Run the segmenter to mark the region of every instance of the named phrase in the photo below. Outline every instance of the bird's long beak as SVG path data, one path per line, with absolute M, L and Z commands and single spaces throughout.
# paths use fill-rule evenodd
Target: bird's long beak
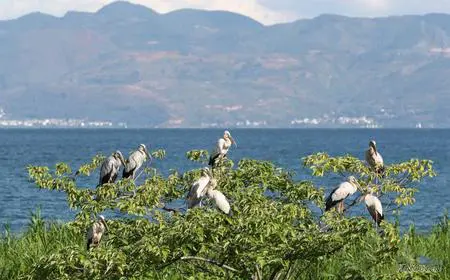
M 211 177 L 211 179 L 209 183 L 209 188 L 212 190 L 216 188 L 217 187 L 217 183 L 216 179 L 215 179 Z
M 126 166 L 126 163 L 124 158 L 121 154 L 119 157 L 119 158 L 124 167 Z
M 105 227 L 106 231 L 109 231 L 109 228 L 105 220 L 102 220 L 102 222 Z
M 147 156 L 150 161 L 152 160 L 152 157 L 148 151 L 148 149 L 145 149 L 145 152 Z
M 370 145 L 371 149 L 372 147 L 376 154 L 377 152 L 377 150 L 376 145 L 371 142 Z
M 358 203 L 360 203 L 364 201 L 365 199 L 366 194 L 362 194 L 358 199 Z
M 237 144 L 233 137 L 230 135 L 230 139 L 231 141 L 235 146 L 236 148 L 237 146 Z

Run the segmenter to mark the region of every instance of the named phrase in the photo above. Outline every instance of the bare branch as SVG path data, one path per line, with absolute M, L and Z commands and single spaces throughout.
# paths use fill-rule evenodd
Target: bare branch
M 262 274 L 262 272 L 258 264 L 257 266 L 256 264 L 255 269 L 255 274 L 253 278 L 251 279 L 257 280 L 261 280 L 263 279 Z
M 227 265 L 223 264 L 222 264 L 219 262 L 211 259 L 201 258 L 203 257 L 188 256 L 184 256 L 186 257 L 182 257 L 179 259 L 185 261 L 194 260 L 201 261 L 209 263 L 226 269 L 230 271 L 238 273 L 239 271 L 236 269 Z
M 182 257 L 178 257 L 176 258 L 175 258 L 172 260 L 168 262 L 163 264 L 163 265 L 158 266 L 158 268 L 156 269 L 160 270 L 171 265 L 176 262 L 180 260 L 181 258 Z
M 346 206 L 343 211 L 344 213 L 350 208 L 357 204 L 360 199 L 362 195 L 361 195 L 357 197 L 349 204 L 347 205 Z
M 391 205 L 390 205 L 386 208 L 385 212 L 388 213 L 386 212 L 390 212 L 394 213 L 393 212 L 401 209 L 401 206 L 397 206 L 397 207 L 390 208 Z
M 292 263 L 290 263 L 287 271 L 283 279 L 283 280 L 288 279 L 289 279 L 292 271 L 293 266 Z
M 175 213 L 179 213 L 180 212 L 178 209 L 170 208 L 169 208 L 165 206 L 161 208 L 163 210 L 169 212 Z
M 272 274 L 271 275 L 269 279 L 272 280 L 279 280 L 279 278 L 280 278 L 283 271 L 283 267 L 282 266 L 278 266 L 278 267 L 274 269 Z

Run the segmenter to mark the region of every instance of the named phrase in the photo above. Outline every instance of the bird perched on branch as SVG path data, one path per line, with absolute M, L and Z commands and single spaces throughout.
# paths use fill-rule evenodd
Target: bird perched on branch
M 131 154 L 128 159 L 126 163 L 125 167 L 123 171 L 123 178 L 128 178 L 135 179 L 136 172 L 143 164 L 147 159 L 151 159 L 151 156 L 148 151 L 145 145 L 144 144 L 140 144 L 137 150 L 132 153 Z
M 206 167 L 202 169 L 202 176 L 198 180 L 194 182 L 187 197 L 187 205 L 188 209 L 198 206 L 201 206 L 202 199 L 206 196 L 210 199 L 214 201 L 217 207 L 223 212 L 228 215 L 230 214 L 230 205 L 227 199 L 223 193 L 215 189 L 217 186 L 217 181 L 213 177 L 212 170 Z
M 381 202 L 372 192 L 369 193 L 365 194 L 361 199 L 365 201 L 365 203 L 366 207 L 377 226 L 377 227 L 380 226 L 381 221 L 384 219 L 383 210 Z
M 227 156 L 228 151 L 232 144 L 237 145 L 235 141 L 228 130 L 227 129 L 224 133 L 223 138 L 220 138 L 217 143 L 215 147 L 211 153 L 209 160 L 209 165 L 213 167 L 212 168 L 216 167 L 219 160 Z
M 91 247 L 97 247 L 99 244 L 103 235 L 108 228 L 105 220 L 104 216 L 100 215 L 98 220 L 94 223 L 87 233 L 87 247 L 88 251 Z
M 379 174 L 385 173 L 384 172 L 384 164 L 383 159 L 381 155 L 377 150 L 376 143 L 373 139 L 369 143 L 369 148 L 365 153 L 365 159 L 370 168 Z
M 100 171 L 99 185 L 102 185 L 108 183 L 114 183 L 117 178 L 119 171 L 120 168 L 123 164 L 125 167 L 125 160 L 121 152 L 120 151 L 116 151 L 103 162 Z
M 325 211 L 329 211 L 332 208 L 337 205 L 337 210 L 339 213 L 343 213 L 344 209 L 344 200 L 348 197 L 352 195 L 357 191 L 357 187 L 360 185 L 354 176 L 349 176 L 345 182 L 340 183 L 340 185 L 331 192 L 326 200 L 326 207 Z
M 228 200 L 223 193 L 218 190 L 214 189 L 214 185 L 211 185 L 207 190 L 207 195 L 209 199 L 214 200 L 215 203 L 217 207 L 220 210 L 224 213 L 228 215 L 230 215 L 231 211 L 230 213 L 231 208 L 229 203 Z
M 201 201 L 204 197 L 206 194 L 209 184 L 217 184 L 216 180 L 213 177 L 211 170 L 207 167 L 206 167 L 202 169 L 201 173 L 201 177 L 193 183 L 191 188 L 187 196 L 187 205 L 188 209 L 191 208 L 201 205 Z

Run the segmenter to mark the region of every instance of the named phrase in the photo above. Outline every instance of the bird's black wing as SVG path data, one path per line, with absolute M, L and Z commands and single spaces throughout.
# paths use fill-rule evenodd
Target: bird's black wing
M 122 177 L 123 178 L 130 178 L 134 179 L 132 177 L 137 166 L 136 162 L 133 159 L 133 153 L 128 160 L 127 159 L 126 165 L 123 170 Z
M 380 226 L 382 220 L 383 221 L 384 219 L 384 215 L 380 215 L 377 211 L 376 213 L 376 219 L 377 217 L 376 221 L 378 226 Z
M 111 174 L 109 173 L 107 174 L 101 178 L 101 185 L 109 183 L 111 176 Z
M 114 165 L 113 164 L 111 156 L 110 158 L 107 158 L 102 165 L 100 170 L 100 174 L 101 178 L 100 177 L 99 184 L 102 185 L 108 183 L 111 178 L 112 173 L 114 169 Z
M 112 177 L 111 182 L 113 182 L 113 184 L 116 180 L 118 176 L 117 174 L 119 173 L 117 171 Z
M 328 211 L 340 202 L 343 200 L 333 201 L 332 198 L 333 194 L 335 193 L 338 188 L 335 188 L 329 195 L 326 200 L 326 206 L 325 211 Z
M 132 178 L 134 170 L 135 169 L 132 169 L 128 171 L 125 168 L 123 171 L 122 178 L 128 179 L 126 178 Z
M 210 156 L 209 163 L 207 164 L 213 167 L 216 167 L 217 163 L 217 160 L 221 154 L 219 153 L 218 153 L 214 156 Z

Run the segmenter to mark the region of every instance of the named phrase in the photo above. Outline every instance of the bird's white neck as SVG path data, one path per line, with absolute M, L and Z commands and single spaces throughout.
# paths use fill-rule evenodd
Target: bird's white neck
M 225 142 L 226 147 L 230 147 L 232 144 L 231 140 L 228 138 L 223 138 Z

